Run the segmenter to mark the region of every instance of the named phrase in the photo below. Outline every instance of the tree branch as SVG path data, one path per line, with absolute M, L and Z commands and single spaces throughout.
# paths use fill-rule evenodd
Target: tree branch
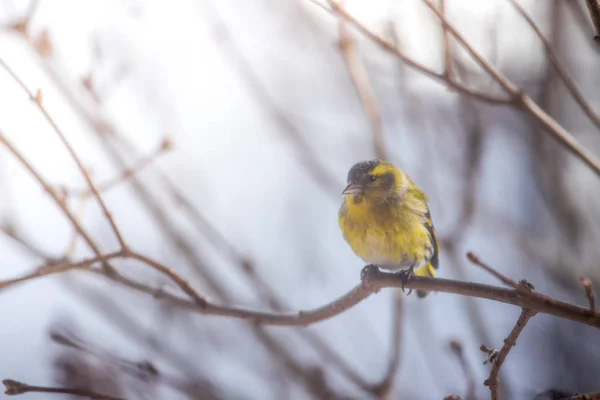
M 521 313 L 517 321 L 515 326 L 509 335 L 504 341 L 504 345 L 498 353 L 492 365 L 489 377 L 484 383 L 487 386 L 489 386 L 491 394 L 491 400 L 499 400 L 499 372 L 510 351 L 516 344 L 517 339 L 525 327 L 527 323 L 536 313 L 536 312 L 524 308 Z
M 539 27 L 518 3 L 514 0 L 509 0 L 513 5 L 517 11 L 529 24 L 543 44 L 547 54 L 553 66 L 564 83 L 568 90 L 584 112 L 590 119 L 599 130 L 600 128 L 600 116 L 593 106 L 586 98 L 576 81 L 569 71 L 567 67 L 561 59 L 548 39 L 544 35 Z
M 572 153 L 586 164 L 600 177 L 600 161 L 596 156 L 575 140 L 575 138 L 549 115 L 540 108 L 530 97 L 525 94 L 509 80 L 496 68 L 481 56 L 466 40 L 457 30 L 454 26 L 447 21 L 431 0 L 423 0 L 426 5 L 437 15 L 448 30 L 461 45 L 490 77 L 491 77 L 509 94 L 512 100 L 512 104 L 523 110 L 541 124 L 550 135 Z
M 586 0 L 587 7 L 594 26 L 597 34 L 593 37 L 596 42 L 600 42 L 600 0 Z
M 11 396 L 34 392 L 41 393 L 67 394 L 81 397 L 85 397 L 94 400 L 125 400 L 124 398 L 105 395 L 89 390 L 83 389 L 34 386 L 10 379 L 7 379 L 2 381 L 5 387 L 5 394 Z

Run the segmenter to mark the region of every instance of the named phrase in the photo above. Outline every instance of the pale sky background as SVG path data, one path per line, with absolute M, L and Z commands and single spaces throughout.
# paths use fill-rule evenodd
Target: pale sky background
M 48 29 L 53 48 L 52 60 L 41 60 L 21 38 L 5 30 L 0 36 L 0 57 L 33 90 L 42 90 L 44 104 L 100 183 L 118 173 L 85 120 L 65 95 L 64 85 L 91 114 L 109 119 L 144 155 L 152 152 L 167 135 L 175 147 L 154 164 L 165 172 L 242 254 L 248 255 L 294 310 L 312 308 L 339 296 L 357 283 L 362 263 L 344 242 L 337 226 L 337 211 L 348 168 L 355 162 L 373 157 L 368 122 L 337 47 L 336 20 L 309 1 L 136 1 L 42 0 L 32 24 L 33 35 Z M 393 161 L 406 170 L 429 195 L 433 217 L 441 237 L 454 230 L 462 187 L 455 182 L 463 147 L 455 133 L 464 129 L 456 95 L 437 83 L 409 71 L 401 81 L 399 63 L 359 35 L 355 35 L 382 111 L 386 142 Z M 516 280 L 524 278 L 562 298 L 568 296 L 545 279 L 543 272 L 523 259 L 507 226 L 526 227 L 533 236 L 544 232 L 544 222 L 532 223 L 536 211 L 523 206 L 540 203 L 531 181 L 525 122 L 507 109 L 482 107 L 477 110 L 486 121 L 486 149 L 478 193 L 479 211 L 501 216 L 495 219 L 476 218 L 460 245 L 460 255 L 471 249 Z M 0 376 L 40 385 L 53 385 L 50 357 L 58 348 L 47 339 L 50 326 L 64 318 L 76 322 L 85 337 L 131 360 L 145 359 L 149 352 L 92 311 L 61 277 L 47 277 L 0 292 Z M 414 296 L 407 298 L 402 363 L 397 384 L 411 398 L 439 399 L 449 394 L 464 394 L 464 377 L 446 345 L 450 339 L 459 338 L 475 373 L 478 399 L 489 395 L 482 383 L 487 373 L 464 298 L 438 293 L 419 303 Z M 449 18 L 479 51 L 492 58 L 518 85 L 533 81 L 546 69 L 541 44 L 506 1 L 447 0 Z M 264 353 L 247 348 L 237 329 L 241 323 L 193 314 L 189 320 L 208 319 L 224 347 L 214 348 L 177 330 L 178 320 L 162 340 L 171 340 L 193 361 L 202 356 L 203 369 L 216 385 L 231 386 L 249 399 L 276 399 L 265 377 L 271 367 Z M 52 184 L 83 188 L 84 181 L 51 127 L 5 70 L 0 70 L 0 128 Z M 71 227 L 40 187 L 4 148 L 0 152 L 0 218 L 15 225 L 45 251 L 60 257 L 71 237 Z M 381 378 L 387 361 L 391 291 L 383 291 L 340 316 L 310 328 L 319 333 L 370 381 Z M 442 64 L 439 24 L 419 1 L 353 1 L 346 2 L 350 11 L 381 34 L 390 20 L 395 22 L 403 50 L 421 62 L 440 69 Z M 121 186 L 104 197 L 126 239 L 135 248 L 190 275 L 189 266 L 166 241 L 130 190 Z M 231 45 L 238 47 L 280 111 L 289 118 L 338 185 L 325 192 L 303 167 L 303 151 L 290 138 L 242 75 Z M 263 307 L 229 258 L 216 251 L 175 207 L 168 207 L 172 217 L 240 304 Z M 525 382 L 521 375 L 542 360 L 515 348 L 501 375 L 520 399 L 547 388 L 548 378 L 532 373 Z M 164 332 L 157 325 L 158 303 L 95 279 L 84 280 L 112 295 L 150 332 Z M 491 345 L 499 346 L 519 315 L 518 308 L 476 300 Z M 41 263 L 0 234 L 1 280 L 16 276 Z M 83 221 L 108 252 L 117 244 L 98 207 L 90 205 Z M 463 260 L 459 271 L 442 252 L 440 276 L 497 284 L 492 278 Z M 100 88 L 106 88 L 101 105 L 93 105 L 80 82 L 92 66 Z M 27 9 L 27 1 L 0 1 L 0 22 L 6 24 Z M 528 327 L 523 343 L 533 343 L 548 317 L 537 317 Z M 548 24 L 544 7 L 521 1 L 544 28 Z M 577 73 L 585 77 L 598 65 L 581 59 Z M 317 363 L 319 358 L 297 345 L 298 359 Z M 127 270 L 158 284 L 162 281 L 127 263 Z M 150 185 L 158 178 L 153 166 L 140 174 Z M 410 110 L 418 99 L 424 118 L 419 120 Z M 183 398 L 178 394 L 164 389 L 163 399 Z M 125 76 L 115 84 L 113 76 L 124 67 Z M 289 394 L 294 399 L 307 398 L 302 390 Z M 492 28 L 498 36 L 495 47 L 489 41 Z M 94 47 L 103 55 L 101 63 L 94 61 Z M 343 392 L 356 393 L 347 383 L 340 383 Z M 80 243 L 78 257 L 89 255 Z M 275 333 L 294 328 L 272 328 Z M 534 354 L 548 354 L 541 347 Z M 47 398 L 32 394 L 27 399 Z

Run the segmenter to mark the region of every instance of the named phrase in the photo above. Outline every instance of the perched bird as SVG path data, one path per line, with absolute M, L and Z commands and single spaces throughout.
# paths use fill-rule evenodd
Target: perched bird
M 435 271 L 438 267 L 439 248 L 425 193 L 415 184 L 409 176 L 389 162 L 380 160 L 372 160 L 357 163 L 349 170 L 346 187 L 343 192 L 344 198 L 339 213 L 339 223 L 344 237 L 354 252 L 366 262 L 388 270 L 421 276 L 435 276 Z M 417 291 L 418 297 L 423 298 L 428 292 Z

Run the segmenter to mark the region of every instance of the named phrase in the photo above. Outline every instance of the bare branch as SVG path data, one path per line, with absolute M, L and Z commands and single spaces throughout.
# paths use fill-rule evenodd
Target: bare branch
M 5 395 L 17 395 L 34 392 L 37 393 L 43 393 L 66 394 L 88 398 L 94 400 L 126 400 L 123 398 L 110 396 L 102 394 L 89 390 L 83 389 L 34 386 L 10 379 L 6 379 L 2 381 L 5 387 Z
M 499 372 L 512 347 L 514 347 L 519 336 L 525 327 L 530 318 L 534 316 L 536 312 L 524 308 L 521 313 L 517 321 L 515 326 L 509 335 L 504 341 L 504 345 L 500 350 L 492 365 L 489 377 L 484 383 L 487 386 L 489 386 L 491 394 L 491 400 L 499 400 Z
M 586 277 L 581 277 L 580 279 L 580 283 L 581 283 L 584 289 L 585 294 L 589 302 L 591 312 L 595 312 L 596 309 L 595 304 L 595 296 L 593 287 L 592 283 L 590 279 Z
M 98 257 L 101 257 L 101 252 L 98 246 L 88 233 L 85 230 L 78 220 L 68 208 L 66 204 L 63 200 L 43 178 L 41 175 L 23 155 L 8 140 L 4 132 L 0 129 L 0 143 L 7 147 L 11 153 L 15 156 L 24 167 L 34 178 L 50 196 L 59 208 L 64 214 L 77 232 L 86 242 Z M 107 271 L 114 272 L 112 268 L 107 262 L 103 262 L 103 266 Z M 0 64 L 4 63 L 0 58 Z
M 431 0 L 423 0 L 426 5 L 437 15 L 448 30 L 477 63 L 511 96 L 512 104 L 523 110 L 541 124 L 551 136 L 585 163 L 600 177 L 600 160 L 578 142 L 577 142 L 573 136 L 550 116 L 539 107 L 530 97 L 526 95 L 510 81 L 496 68 L 482 57 L 466 40 L 456 29 L 453 25 L 448 22 L 433 3 Z
M 482 268 L 504 283 L 508 286 L 510 286 L 514 288 L 518 288 L 518 283 L 502 274 L 498 271 L 489 266 L 479 259 L 479 257 L 472 252 L 468 252 L 467 257 L 472 263 Z
M 596 30 L 596 34 L 593 39 L 597 42 L 600 42 L 600 0 L 585 0 L 593 23 Z
M 512 99 L 508 98 L 502 98 L 491 96 L 485 93 L 479 92 L 466 86 L 455 80 L 447 80 L 443 73 L 439 73 L 416 61 L 404 54 L 395 44 L 376 34 L 359 21 L 341 6 L 334 2 L 332 6 L 337 14 L 343 17 L 346 21 L 350 23 L 367 37 L 387 51 L 393 54 L 410 67 L 420 72 L 424 75 L 443 83 L 459 91 L 479 100 L 492 104 L 504 105 L 512 103 Z
M 41 99 L 41 92 L 38 90 L 36 94 L 32 93 L 23 82 L 1 58 L 0 64 L 17 83 L 20 88 L 25 92 L 37 107 L 46 120 L 57 134 L 59 138 L 69 153 L 86 181 L 91 191 L 96 199 L 108 221 L 122 249 L 124 249 L 128 247 L 118 228 L 110 211 L 101 196 L 88 171 L 83 165 L 81 160 L 65 136 L 52 117 L 45 108 Z
M 379 106 L 377 102 L 366 71 L 364 65 L 360 59 L 360 55 L 357 50 L 356 42 L 351 36 L 346 26 L 343 18 L 339 19 L 339 36 L 341 53 L 344 57 L 354 85 L 358 93 L 371 124 L 371 129 L 373 140 L 374 151 L 377 158 L 384 160 L 389 160 L 385 147 Z
M 544 35 L 539 27 L 518 3 L 514 0 L 509 0 L 520 14 L 523 16 L 534 31 L 543 44 L 547 54 L 552 64 L 556 70 L 570 93 L 582 109 L 595 125 L 600 130 L 600 115 L 586 98 L 576 81 L 569 71 L 567 67 L 561 59 L 548 39 Z
M 70 270 L 86 268 L 91 266 L 97 263 L 106 261 L 117 258 L 123 257 L 123 252 L 115 252 L 100 256 L 91 258 L 75 263 L 54 263 L 46 264 L 38 268 L 31 272 L 20 277 L 2 281 L 0 281 L 0 290 L 14 285 L 46 276 L 66 272 Z

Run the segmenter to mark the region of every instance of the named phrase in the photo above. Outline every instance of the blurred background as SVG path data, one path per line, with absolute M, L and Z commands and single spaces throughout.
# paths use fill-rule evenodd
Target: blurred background
M 376 157 L 371 122 L 339 44 L 339 20 L 326 4 L 305 0 L 278 1 L 190 0 L 172 1 L 0 0 L 0 130 L 63 198 L 105 253 L 119 248 L 102 209 L 85 193 L 86 182 L 58 135 L 10 72 L 15 73 L 39 99 L 90 172 L 129 246 L 177 270 L 216 302 L 272 310 L 309 310 L 339 297 L 356 284 L 363 264 L 344 242 L 336 221 L 347 171 L 356 162 Z M 309 327 L 271 327 L 186 311 L 95 274 L 75 270 L 0 289 L 0 377 L 43 386 L 80 387 L 130 399 L 440 399 L 453 393 L 469 400 L 490 397 L 483 383 L 490 371 L 478 346 L 500 347 L 521 312 L 517 307 L 447 294 L 432 294 L 423 302 L 410 295 L 395 303 L 393 290 L 382 290 L 341 315 Z M 464 258 L 468 250 L 515 280 L 528 279 L 538 290 L 563 300 L 587 304 L 578 277 L 585 276 L 600 285 L 600 182 L 589 168 L 549 137 L 531 118 L 514 106 L 493 104 L 461 93 L 410 68 L 354 29 L 348 28 L 380 112 L 385 153 L 426 191 L 441 243 L 440 277 L 500 284 Z M 600 131 L 571 96 L 531 26 L 508 1 L 446 0 L 446 15 L 472 46 L 595 154 L 600 154 Z M 11 151 L 0 147 L 0 279 L 15 278 L 51 260 L 67 256 L 77 260 L 92 255 L 67 218 Z M 593 328 L 540 314 L 530 322 L 501 370 L 502 399 L 530 399 L 551 388 L 573 393 L 599 391 L 600 343 Z M 599 51 L 592 39 L 594 30 L 584 1 L 519 2 L 547 38 L 592 105 L 600 103 Z M 440 73 L 444 68 L 444 43 L 440 20 L 420 1 L 346 0 L 344 7 L 370 30 L 395 43 L 406 55 Z M 498 86 L 452 41 L 453 69 L 462 82 L 480 92 L 502 98 Z M 117 261 L 114 265 L 124 274 L 158 289 L 172 285 L 165 278 L 133 261 Z M 23 396 L 35 399 L 49 396 L 34 393 Z

